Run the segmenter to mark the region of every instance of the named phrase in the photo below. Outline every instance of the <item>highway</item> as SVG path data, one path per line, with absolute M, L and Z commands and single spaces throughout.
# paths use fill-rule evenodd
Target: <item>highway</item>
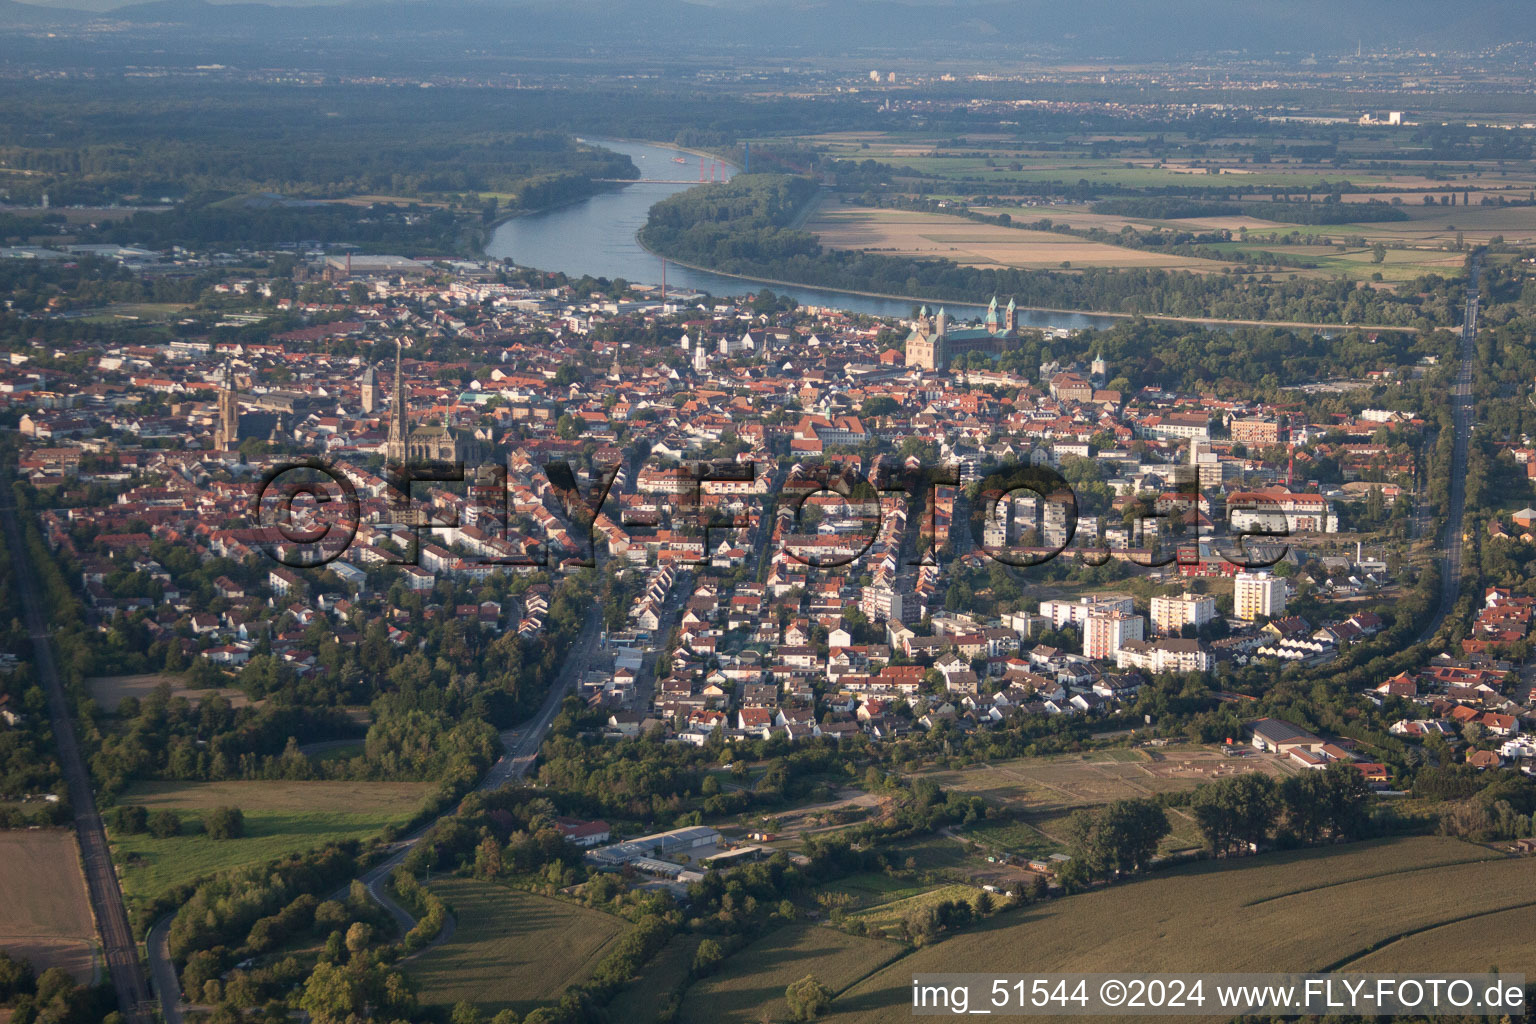
M 527 775 L 565 697 L 569 696 L 597 648 L 602 625 L 601 610 L 595 603 L 589 610 L 580 633 L 572 643 L 565 662 L 534 718 L 517 728 L 501 732 L 503 752 L 478 785 L 477 791 L 492 790 Z M 386 892 L 389 877 L 437 820 L 458 812 L 458 804 L 441 816 L 393 844 L 388 857 L 360 877 L 371 897 L 391 915 L 403 934 L 415 927 L 416 920 Z M 165 1024 L 183 1024 L 184 1003 L 175 970 L 169 956 L 166 938 L 173 914 L 158 921 L 151 931 L 147 943 L 152 973 Z M 455 931 L 452 917 L 432 945 L 446 941 Z M 334 898 L 345 897 L 347 888 L 336 891 Z
M 1442 575 L 1440 601 L 1436 613 L 1419 639 L 1423 643 L 1432 639 L 1453 609 L 1460 592 L 1464 541 L 1465 481 L 1474 411 L 1472 396 L 1472 378 L 1475 355 L 1475 339 L 1478 326 L 1480 259 L 1475 254 L 1471 260 L 1460 349 L 1460 360 L 1451 394 L 1454 430 L 1448 515 L 1444 524 L 1441 542 Z
M 53 655 L 37 580 L 14 507 L 0 507 L 0 516 L 22 600 L 25 625 L 32 640 L 38 677 L 47 690 L 50 716 L 71 803 L 91 903 L 119 1007 L 128 1024 L 149 1024 L 153 1019 L 152 1005 L 105 835 Z

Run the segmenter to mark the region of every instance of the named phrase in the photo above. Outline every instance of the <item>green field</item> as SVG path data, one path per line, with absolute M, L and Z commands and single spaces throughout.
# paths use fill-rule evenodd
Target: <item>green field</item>
M 628 1024 L 653 1024 L 663 1007 L 687 983 L 696 949 L 706 936 L 681 934 L 674 936 L 662 950 L 640 970 L 639 976 L 628 985 L 607 1005 L 607 1012 L 611 1020 Z
M 832 1020 L 881 1023 L 907 1013 L 913 973 L 972 970 L 975 964 L 1003 973 L 1034 971 L 1297 971 L 1345 969 L 1451 970 L 1454 964 L 1482 971 L 1494 962 L 1508 970 L 1523 969 L 1536 953 L 1530 914 L 1510 909 L 1536 904 L 1529 892 L 1536 881 L 1536 859 L 1504 858 L 1478 846 L 1444 838 L 1415 837 L 1185 866 L 1143 880 L 1002 914 L 946 940 L 914 951 L 837 998 Z
M 1494 968 L 1512 973 L 1528 972 L 1533 962 L 1532 936 L 1536 936 L 1536 906 L 1527 906 L 1443 925 L 1402 938 L 1345 965 L 1344 970 L 1381 973 L 1413 970 L 1431 962 L 1442 965 L 1439 969 L 1450 971 L 1481 972 Z
M 975 867 L 969 861 L 967 848 L 955 839 L 940 835 L 928 835 L 914 839 L 892 844 L 886 851 L 896 865 L 901 867 L 933 872 L 942 876 L 958 877 L 967 873 L 969 867 Z
M 335 841 L 375 837 L 388 825 L 407 822 L 434 787 L 432 783 L 239 781 L 206 783 L 136 783 L 117 800 L 122 805 L 142 804 L 152 811 L 171 808 L 182 812 L 186 834 L 161 840 L 144 833 L 132 835 L 113 833 L 110 837 L 125 896 L 131 899 L 152 897 L 168 889 L 229 868 L 261 862 Z M 215 841 L 191 823 L 203 812 L 224 805 L 241 808 L 246 822 L 245 838 Z
M 431 883 L 431 889 L 445 900 L 457 923 L 452 938 L 408 965 L 408 972 L 418 985 L 418 997 L 423 1004 L 453 1005 L 463 1000 L 474 1004 L 487 1016 L 509 1008 L 522 1015 L 540 1003 L 558 999 L 566 988 L 583 980 L 629 926 L 622 919 L 574 904 L 526 893 L 503 885 L 474 879 L 452 878 Z
M 914 912 L 931 905 L 946 901 L 953 902 L 963 900 L 975 905 L 983 890 L 976 887 L 962 884 L 954 884 L 939 887 L 920 894 L 882 904 L 872 909 L 853 915 L 870 929 L 871 934 L 881 934 L 897 928 L 901 922 Z M 996 897 L 998 903 L 1007 897 Z
M 690 986 L 684 996 L 677 1019 L 681 1024 L 755 1024 L 760 1021 L 785 1021 L 790 1018 L 783 991 L 791 983 L 811 973 L 835 992 L 843 990 L 901 954 L 902 947 L 890 942 L 853 936 L 825 926 L 800 923 L 784 926 L 728 958 L 714 974 Z
M 933 885 L 875 872 L 864 872 L 819 887 L 818 892 L 841 894 L 849 897 L 851 901 L 848 906 L 849 911 L 860 910 L 919 895 L 932 889 Z

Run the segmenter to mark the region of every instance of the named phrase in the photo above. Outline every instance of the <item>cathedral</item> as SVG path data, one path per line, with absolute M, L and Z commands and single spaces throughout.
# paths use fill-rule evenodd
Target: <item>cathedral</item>
M 217 405 L 218 423 L 215 435 L 215 448 L 226 451 L 237 449 L 239 442 L 239 401 L 232 367 L 226 362 L 222 385 L 219 392 Z
M 461 462 L 472 466 L 486 461 L 490 454 L 490 446 L 485 439 L 472 432 L 439 425 L 426 424 L 410 428 L 407 393 L 402 376 L 402 346 L 398 340 L 390 425 L 385 449 L 386 463 L 393 465 L 428 462 Z
M 929 317 L 926 305 L 920 311 L 917 321 L 905 342 L 905 365 L 931 371 L 945 371 L 954 357 L 977 351 L 995 355 L 1005 351 L 1008 342 L 1018 338 L 1017 307 L 1011 298 L 1000 319 L 996 296 L 991 302 L 981 326 L 954 329 L 949 326 L 948 318 L 942 306 L 934 317 Z

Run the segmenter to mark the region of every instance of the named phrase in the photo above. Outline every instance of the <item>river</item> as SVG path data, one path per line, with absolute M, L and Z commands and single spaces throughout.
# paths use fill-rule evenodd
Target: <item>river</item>
M 699 157 L 669 148 L 628 141 L 592 140 L 611 150 L 629 155 L 644 178 L 675 179 L 672 183 L 648 180 L 617 186 L 586 199 L 543 212 L 507 219 L 495 229 L 486 247 L 486 256 L 510 259 L 521 265 L 578 276 L 621 278 L 637 283 L 660 284 L 661 261 L 641 247 L 635 237 L 653 203 L 694 185 L 699 173 Z M 667 264 L 667 290 L 708 292 L 716 296 L 741 295 L 767 286 L 806 305 L 838 308 L 860 313 L 899 317 L 911 315 L 912 300 L 871 297 L 827 289 L 782 285 L 757 285 L 741 279 Z M 1019 310 L 1018 319 L 1022 326 L 1071 328 L 1108 327 L 1118 322 L 1115 318 L 1089 314 Z M 725 165 L 726 178 L 738 169 Z

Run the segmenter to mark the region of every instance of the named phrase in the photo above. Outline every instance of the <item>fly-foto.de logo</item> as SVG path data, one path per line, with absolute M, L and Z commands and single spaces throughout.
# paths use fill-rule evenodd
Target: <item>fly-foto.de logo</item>
M 882 538 L 916 524 L 911 540 L 896 543 L 906 566 L 936 565 L 944 535 L 951 554 L 972 553 L 1018 569 L 1041 565 L 1065 556 L 1091 566 L 1116 558 L 1148 569 L 1199 563 L 1203 544 L 1210 555 L 1244 570 L 1268 567 L 1286 556 L 1291 517 L 1264 494 L 1232 495 L 1220 504 L 1201 491 L 1194 470 L 1177 466 L 1172 488 L 1117 509 L 1122 528 L 1109 544 L 1099 516 L 1090 517 L 1095 529 L 1083 532 L 1079 497 L 1065 477 L 1048 465 L 1014 463 L 999 465 L 962 487 L 957 465 L 906 466 L 869 475 L 848 462 L 798 463 L 787 472 L 751 461 L 685 461 L 650 474 L 655 485 L 641 502 L 623 503 L 614 485 L 625 477 L 625 463 L 598 464 L 583 472 L 564 461 L 547 462 L 516 504 L 506 465 L 486 464 L 467 477 L 464 462 L 419 461 L 386 465 L 383 480 L 365 489 L 337 464 L 313 458 L 274 464 L 257 481 L 248 507 L 259 545 L 275 560 L 291 568 L 319 568 L 347 555 L 365 521 L 403 543 L 404 551 L 376 548 L 371 558 L 386 564 L 415 565 L 434 532 L 460 548 L 461 564 L 474 567 L 595 566 L 599 531 L 619 530 L 630 545 L 665 538 L 681 564 L 708 565 L 721 539 L 754 531 L 753 507 L 760 513 L 750 545 L 774 544 L 773 552 L 809 568 L 835 570 L 859 563 Z M 422 501 L 432 485 L 470 484 L 461 501 Z M 469 511 L 472 523 L 460 522 L 459 507 Z

